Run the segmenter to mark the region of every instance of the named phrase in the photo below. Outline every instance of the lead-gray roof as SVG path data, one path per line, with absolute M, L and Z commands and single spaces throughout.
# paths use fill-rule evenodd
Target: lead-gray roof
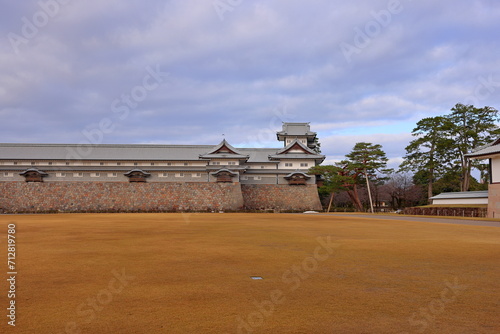
M 471 158 L 480 158 L 484 157 L 485 158 L 490 155 L 499 154 L 500 152 L 500 147 L 499 142 L 500 144 L 500 139 L 498 139 L 486 145 L 478 148 L 472 152 L 468 154 L 465 155 L 466 157 Z
M 242 154 L 235 148 L 231 145 L 224 139 L 223 138 L 222 142 L 213 148 L 208 152 L 202 155 L 200 155 L 200 158 L 208 159 L 215 158 L 225 158 L 223 159 L 231 158 L 246 159 L 249 157 L 246 155 Z M 229 151 L 233 152 L 232 153 L 226 152 L 220 153 L 222 152 L 215 153 L 225 146 Z
M 183 161 L 192 161 L 201 160 L 200 156 L 209 152 L 217 145 L 163 145 L 129 144 L 102 144 L 98 145 L 84 144 L 21 144 L 13 143 L 6 144 L 0 144 L 0 160 L 51 160 L 104 161 L 108 160 L 123 161 L 160 161 L 164 160 Z M 249 157 L 246 163 L 269 163 L 269 156 L 277 153 L 282 148 L 237 148 L 238 152 Z M 306 155 L 302 158 L 313 158 L 315 157 Z M 228 155 L 224 158 L 229 158 L 232 156 Z
M 315 136 L 317 132 L 314 132 L 310 131 L 310 127 L 309 123 L 283 123 L 282 127 L 282 131 L 277 132 L 278 138 L 280 135 L 285 136 Z
M 453 199 L 474 198 L 488 198 L 488 191 L 469 191 L 465 192 L 445 192 L 432 197 L 429 199 Z

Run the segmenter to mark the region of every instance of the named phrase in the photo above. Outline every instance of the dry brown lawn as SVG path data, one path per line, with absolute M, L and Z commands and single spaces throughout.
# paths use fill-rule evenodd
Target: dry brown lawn
M 351 217 L 279 214 L 217 214 L 73 214 L 0 216 L 1 266 L 2 283 L 0 287 L 1 333 L 331 333 L 500 333 L 500 228 L 428 223 Z M 16 293 L 16 327 L 7 325 L 7 252 L 6 239 L 8 223 L 16 223 L 17 258 Z M 250 276 L 262 276 L 263 280 L 252 280 Z

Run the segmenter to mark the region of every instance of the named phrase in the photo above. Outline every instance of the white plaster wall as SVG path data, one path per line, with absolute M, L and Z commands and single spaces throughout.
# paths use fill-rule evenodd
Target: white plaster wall
M 488 204 L 488 198 L 464 198 L 462 199 L 433 199 L 433 204 L 445 205 L 452 204 L 456 205 L 457 204 Z
M 495 183 L 500 182 L 500 157 L 496 157 L 498 158 L 493 158 L 491 162 L 492 175 L 492 179 L 493 183 Z
M 315 166 L 315 162 L 312 160 L 281 160 L 278 166 L 279 169 L 294 169 L 292 170 L 299 169 L 304 169 L 306 170 L 310 168 L 311 167 Z M 309 165 L 306 167 L 301 167 L 300 164 L 302 163 L 306 163 Z M 292 163 L 292 167 L 285 166 L 285 163 Z
M 276 164 L 248 164 L 247 166 L 251 169 L 276 169 Z M 261 167 L 263 166 L 264 168 Z

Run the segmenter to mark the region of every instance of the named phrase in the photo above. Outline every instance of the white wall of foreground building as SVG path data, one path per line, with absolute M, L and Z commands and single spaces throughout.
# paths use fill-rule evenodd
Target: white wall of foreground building
M 500 183 L 500 158 L 493 158 L 491 161 L 492 183 Z
M 451 199 L 433 199 L 433 200 L 432 204 L 439 205 L 461 205 L 459 204 L 468 205 L 477 205 L 475 204 L 487 205 L 488 203 L 488 198 L 486 197 L 484 198 L 471 198 Z

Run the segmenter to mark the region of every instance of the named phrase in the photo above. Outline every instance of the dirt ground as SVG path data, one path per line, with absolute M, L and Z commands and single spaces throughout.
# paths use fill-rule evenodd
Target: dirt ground
M 0 313 L 0 333 L 319 333 L 500 333 L 500 228 L 347 216 L 268 214 L 180 214 L 102 214 L 0 215 Z M 7 266 L 9 224 L 15 224 L 15 254 L 15 275 Z M 9 306 L 15 300 L 15 327 L 8 324 Z

